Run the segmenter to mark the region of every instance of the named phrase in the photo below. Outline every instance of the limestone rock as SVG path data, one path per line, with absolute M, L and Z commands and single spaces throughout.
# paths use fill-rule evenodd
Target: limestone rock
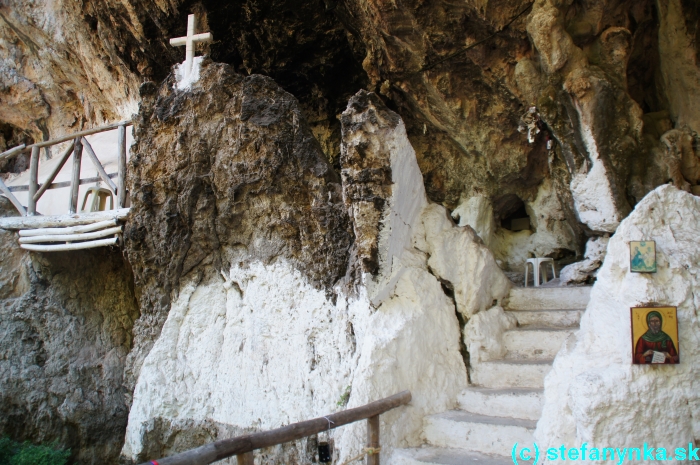
M 195 224 L 222 221 L 235 212 L 237 222 L 217 231 L 218 242 L 206 246 L 214 258 L 206 258 L 171 282 L 170 301 L 160 303 L 165 322 L 150 348 L 136 340 L 136 350 L 145 354 L 137 379 L 123 454 L 132 461 L 169 454 L 222 437 L 280 426 L 337 410 L 345 392 L 350 392 L 347 407 L 358 406 L 409 388 L 414 396 L 411 405 L 382 416 L 382 456 L 387 459 L 395 447 L 420 444 L 423 416 L 450 408 L 467 381 L 458 314 L 473 315 L 507 293 L 508 285 L 490 253 L 470 229 L 453 225 L 444 206 L 428 204 L 417 162 L 401 119 L 371 93 L 359 92 L 343 114 L 342 198 L 328 187 L 335 180 L 317 165 L 324 161 L 319 148 L 291 142 L 304 140 L 305 120 L 296 117 L 294 102 L 270 81 L 260 78 L 241 79 L 217 64 L 202 67 L 202 78 L 188 95 L 163 87 L 151 107 L 144 106 L 137 128 L 137 144 L 133 157 L 139 178 L 128 235 L 133 242 L 136 228 L 164 224 L 168 217 L 158 215 L 157 191 L 147 198 L 144 179 L 151 172 L 163 173 L 187 154 L 204 164 L 207 159 L 196 150 L 205 143 L 193 137 L 211 126 L 248 135 L 248 146 L 255 147 L 255 136 L 261 141 L 257 151 L 243 152 L 240 140 L 212 136 L 206 139 L 221 144 L 204 153 L 219 161 L 208 166 L 210 177 L 223 183 L 211 187 L 212 203 L 231 207 L 199 210 Z M 345 279 L 332 282 L 328 276 L 346 270 L 344 262 L 307 265 L 318 258 L 289 251 L 294 235 L 276 239 L 261 220 L 247 222 L 247 215 L 267 216 L 271 222 L 281 213 L 305 225 L 306 234 L 314 234 L 314 209 L 305 207 L 303 201 L 322 206 L 322 199 L 336 219 L 306 250 L 341 251 L 350 261 Z M 295 184 L 288 192 L 302 192 L 306 195 L 281 197 L 277 190 L 242 186 L 234 204 L 228 203 L 226 183 L 243 177 L 253 165 L 257 180 L 273 160 L 278 162 L 275 178 L 262 186 Z M 359 423 L 334 432 L 335 451 L 340 462 L 356 454 L 363 443 L 365 427 Z M 266 456 L 266 463 L 304 463 L 311 460 L 303 441 L 300 448 L 284 446 Z M 230 93 L 229 112 L 220 117 L 199 86 L 211 86 Z M 129 251 L 137 277 L 144 277 L 148 254 L 142 243 L 130 242 Z M 171 160 L 146 153 L 147 140 L 159 140 L 166 149 L 171 144 Z M 163 290 L 140 278 L 142 294 L 163 295 Z M 294 151 L 275 150 L 274 141 L 288 141 L 284 134 L 298 134 L 287 146 Z M 284 165 L 297 159 L 310 160 L 306 170 L 296 171 Z M 348 249 L 346 221 L 359 236 L 352 250 Z M 169 176 L 186 188 L 194 179 L 176 172 Z M 255 238 L 264 233 L 267 243 L 278 240 L 277 246 L 259 249 Z M 258 103 L 246 119 L 232 110 L 251 107 L 250 101 Z M 250 237 L 245 253 L 228 250 Z M 179 155 L 177 142 L 192 139 L 191 145 Z M 169 124 L 184 120 L 181 133 L 176 135 Z M 278 106 L 263 105 L 272 94 Z M 161 256 L 177 259 L 175 252 L 159 252 Z M 247 203 L 248 211 L 236 210 L 238 204 Z M 182 233 L 175 229 L 168 244 Z M 284 132 L 296 120 L 295 131 Z M 200 199 L 190 200 L 197 205 L 207 205 Z M 170 120 L 157 117 L 168 112 Z M 278 255 L 263 254 L 274 249 Z
M 581 328 L 576 336 L 569 339 L 556 357 L 553 369 L 545 380 L 545 406 L 535 434 L 540 450 L 565 444 L 574 447 L 586 442 L 589 447 L 641 447 L 645 442 L 656 447 L 665 447 L 669 452 L 693 442 L 700 432 L 695 420 L 698 416 L 698 369 L 700 353 L 695 340 L 700 328 L 697 321 L 699 285 L 698 276 L 692 264 L 699 263 L 700 239 L 696 227 L 700 214 L 700 199 L 666 184 L 651 192 L 621 224 L 609 243 L 606 257 L 591 293 L 591 300 L 581 321 Z M 678 306 L 678 319 L 680 364 L 665 366 L 633 365 L 630 335 L 630 306 L 649 305 Z M 643 239 L 656 240 L 658 273 L 631 273 L 629 269 L 629 241 Z
M 670 113 L 678 129 L 686 125 L 695 131 L 700 131 L 700 108 L 694 104 L 700 95 L 700 70 L 698 66 L 698 55 L 700 48 L 697 37 L 693 37 L 693 21 L 697 19 L 697 11 L 690 8 L 680 0 L 671 0 L 667 2 L 657 2 L 659 18 L 659 45 L 660 71 L 665 92 L 668 99 Z
M 506 349 L 504 341 L 504 335 L 507 330 L 514 328 L 517 324 L 517 319 L 511 314 L 506 314 L 501 306 L 495 306 L 485 311 L 476 314 L 465 326 L 464 331 L 464 339 L 470 355 L 470 361 L 472 366 L 477 363 L 505 358 L 506 353 Z
M 590 278 L 595 277 L 597 271 L 600 267 L 605 257 L 606 250 L 609 241 L 609 237 L 603 236 L 588 239 L 584 260 L 569 265 L 562 269 L 560 273 L 560 281 L 562 285 L 582 285 L 587 283 Z
M 0 265 L 0 431 L 16 440 L 48 443 L 57 441 L 61 446 L 72 450 L 72 459 L 80 463 L 116 463 L 122 446 L 128 411 L 123 375 L 127 355 L 132 343 L 132 325 L 139 314 L 128 265 L 118 251 L 105 248 L 67 253 L 33 254 L 19 248 L 15 232 L 0 230 L 0 250 L 2 254 Z M 3 213 L 12 208 L 4 197 L 0 197 Z
M 477 313 L 491 307 L 507 295 L 511 285 L 508 279 L 499 268 L 493 254 L 479 239 L 471 228 L 466 227 L 462 228 L 456 227 L 448 217 L 444 208 L 434 204 L 426 207 L 422 216 L 422 225 L 425 232 L 425 244 L 417 243 L 416 247 L 428 253 L 429 257 L 428 262 L 429 269 L 453 290 L 456 307 L 465 320 Z
M 281 257 L 304 273 L 314 285 L 330 291 L 332 285 L 344 275 L 351 238 L 347 215 L 342 205 L 340 181 L 325 160 L 318 144 L 303 121 L 295 99 L 267 78 L 261 76 L 241 77 L 225 65 L 208 63 L 202 66 L 200 79 L 189 92 L 175 90 L 172 76 L 155 94 L 146 96 L 134 129 L 135 142 L 130 160 L 132 203 L 131 220 L 125 228 L 125 243 L 139 289 L 142 314 L 135 331 L 135 347 L 131 354 L 130 383 L 135 383 L 141 361 L 148 352 L 168 314 L 172 293 L 177 293 L 180 279 L 190 273 L 215 273 L 236 263 L 269 262 Z
M 460 227 L 470 226 L 484 243 L 487 247 L 490 245 L 492 235 L 495 228 L 492 205 L 488 198 L 481 196 L 474 196 L 461 203 L 451 214 Z

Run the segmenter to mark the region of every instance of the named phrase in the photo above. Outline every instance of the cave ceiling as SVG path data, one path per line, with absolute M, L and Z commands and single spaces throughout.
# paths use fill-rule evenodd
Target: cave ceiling
M 39 139 L 131 115 L 137 109 L 139 86 L 147 81 L 161 82 L 181 58 L 183 50 L 169 46 L 168 38 L 184 35 L 187 14 L 197 13 L 200 30 L 212 31 L 215 41 L 198 49 L 214 61 L 231 64 L 238 73 L 268 75 L 296 97 L 327 158 L 339 170 L 340 128 L 338 117 L 353 94 L 363 88 L 379 93 L 387 105 L 401 115 L 416 151 L 429 198 L 453 209 L 465 198 L 480 194 L 492 198 L 513 194 L 526 201 L 534 199 L 543 180 L 551 178 L 571 216 L 575 208 L 568 188 L 572 174 L 587 167 L 586 144 L 578 130 L 580 96 L 571 88 L 572 76 L 583 69 L 596 94 L 589 105 L 596 140 L 613 175 L 611 191 L 619 211 L 626 212 L 651 188 L 670 179 L 664 174 L 653 175 L 644 171 L 659 136 L 679 121 L 660 63 L 659 7 L 654 0 L 468 0 L 241 0 L 232 2 L 157 0 L 61 0 L 40 5 L 24 0 L 10 0 L 0 6 L 1 104 L 4 146 L 8 147 L 28 138 Z M 692 0 L 674 0 L 683 16 L 688 48 L 696 55 L 700 36 L 698 3 Z M 518 129 L 522 114 L 533 104 L 540 110 L 544 129 L 531 145 Z M 645 126 L 653 137 L 646 142 L 641 132 L 642 115 L 658 124 Z M 565 67 L 552 66 L 558 52 L 569 57 Z M 546 150 L 548 138 L 556 142 L 554 150 Z

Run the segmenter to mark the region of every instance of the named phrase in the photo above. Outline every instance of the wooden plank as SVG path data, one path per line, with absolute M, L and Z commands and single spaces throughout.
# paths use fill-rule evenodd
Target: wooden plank
M 39 147 L 34 147 L 31 152 L 30 167 L 29 174 L 27 215 L 32 216 L 36 214 L 36 200 L 34 197 L 38 188 L 38 167 L 40 151 Z
M 124 125 L 119 126 L 118 139 L 118 167 L 117 190 L 117 208 L 123 208 L 126 203 L 126 168 L 127 170 L 126 161 L 126 126 Z
M 249 452 L 245 453 L 236 455 L 237 463 L 237 465 L 254 465 L 254 456 L 253 452 Z
M 38 229 L 20 230 L 19 233 L 20 238 L 23 237 L 39 236 L 44 235 L 59 235 L 64 234 L 66 235 L 84 233 L 98 230 L 114 226 L 118 223 L 116 219 L 111 219 L 102 221 L 86 225 L 60 228 L 48 228 Z
M 379 442 L 379 432 L 380 426 L 378 414 L 367 419 L 367 447 L 369 450 L 366 456 L 366 465 L 380 465 L 380 458 L 379 453 L 371 453 L 380 447 Z
M 53 183 L 48 186 L 47 190 L 69 187 L 72 185 L 71 181 L 65 181 L 63 182 Z M 28 185 L 21 185 L 19 186 L 8 186 L 8 189 L 12 192 L 23 192 L 28 191 Z M 102 179 L 98 176 L 99 177 L 83 178 L 80 181 L 80 185 L 95 183 Z M 111 179 L 117 177 L 117 173 L 111 173 L 107 175 Z
M 25 144 L 21 144 L 6 151 L 0 154 L 0 160 L 7 159 L 5 158 L 10 158 L 20 153 L 24 152 L 26 148 Z
M 10 230 L 50 228 L 55 228 L 90 224 L 111 219 L 122 220 L 126 219 L 130 209 L 126 208 L 117 210 L 83 213 L 71 215 L 48 216 L 20 217 L 10 217 L 0 218 L 0 228 Z
M 97 170 L 100 177 L 108 186 L 112 193 L 116 195 L 117 187 L 107 174 L 89 142 L 83 137 L 81 140 L 85 149 L 93 164 Z
M 91 232 L 76 234 L 60 234 L 42 235 L 26 237 L 20 237 L 19 240 L 20 244 L 51 242 L 64 242 L 85 241 L 97 239 L 112 235 L 118 234 L 122 232 L 122 226 L 117 226 L 112 228 Z
M 10 190 L 0 178 L 0 189 L 3 193 L 11 202 L 19 212 L 21 216 L 26 216 L 26 209 L 21 204 L 18 199 L 14 196 Z
M 273 446 L 303 438 L 329 429 L 329 423 L 334 428 L 375 416 L 410 402 L 411 394 L 408 390 L 392 396 L 355 408 L 318 418 L 297 423 L 265 432 L 260 432 L 214 442 L 170 457 L 157 459 L 158 465 L 206 465 L 225 458 L 259 449 Z M 145 462 L 140 465 L 150 465 L 151 462 Z
M 95 128 L 88 129 L 47 141 L 43 141 L 38 143 L 27 146 L 22 150 L 20 152 L 28 151 L 34 147 L 45 147 L 68 141 L 76 138 L 116 129 L 121 125 L 128 126 L 132 124 L 131 120 L 126 120 Z
M 69 147 L 64 152 L 61 156 L 61 159 L 45 182 L 41 185 L 39 189 L 34 196 L 34 200 L 37 202 L 46 190 L 49 189 L 58 174 L 63 167 L 70 156 L 74 148 L 74 143 L 71 143 Z
M 80 181 L 80 176 L 82 153 L 82 145 L 81 138 L 79 137 L 75 139 L 75 145 L 73 155 L 73 167 L 71 183 L 71 191 L 69 209 L 69 214 L 75 214 L 77 210 Z
M 21 249 L 39 252 L 53 252 L 62 251 L 79 250 L 114 245 L 118 240 L 117 236 L 112 238 L 92 241 L 75 243 L 48 245 L 26 244 L 20 244 Z

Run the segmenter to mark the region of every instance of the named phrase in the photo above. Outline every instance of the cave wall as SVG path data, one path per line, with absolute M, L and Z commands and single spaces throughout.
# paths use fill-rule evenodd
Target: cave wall
M 186 414 L 148 410 L 148 401 L 160 394 L 137 387 L 144 363 L 157 373 L 159 354 L 178 349 L 161 332 L 180 337 L 256 307 L 264 289 L 286 278 L 286 293 L 303 288 L 301 300 L 282 298 L 254 323 L 272 328 L 292 308 L 303 308 L 302 333 L 334 335 L 319 346 L 320 351 L 336 344 L 344 349 L 324 360 L 335 382 L 314 400 L 306 384 L 295 385 L 304 401 L 283 417 L 269 410 L 261 427 L 332 405 L 349 384 L 354 387 L 358 404 L 399 386 L 375 384 L 385 374 L 371 366 L 390 350 L 372 343 L 362 353 L 357 349 L 360 327 L 406 315 L 396 340 L 428 323 L 416 306 L 436 301 L 435 315 L 452 332 L 457 316 L 468 318 L 507 291 L 507 282 L 475 235 L 449 220 L 473 227 L 513 278 L 529 253 L 555 257 L 562 264 L 582 256 L 586 239 L 612 233 L 640 199 L 657 186 L 670 182 L 686 191 L 700 183 L 697 105 L 691 105 L 699 91 L 700 13 L 692 0 L 650 1 L 516 0 L 403 2 L 250 0 L 233 4 L 210 1 L 71 0 L 43 3 L 14 0 L 0 4 L 0 149 L 136 114 L 137 143 L 130 166 L 134 209 L 124 237 L 137 293 L 130 289 L 128 271 L 116 255 L 84 254 L 89 267 L 111 267 L 124 301 L 117 305 L 124 322 L 89 355 L 90 364 L 114 348 L 124 378 L 101 382 L 113 394 L 89 412 L 119 411 L 97 449 L 69 442 L 88 456 L 113 457 L 134 388 L 143 397 L 133 414 L 148 424 L 133 430 L 133 455 L 164 453 L 246 429 L 227 422 L 240 412 L 233 407 L 222 417 L 201 412 L 199 404 Z M 47 287 L 46 282 L 59 282 L 72 265 L 20 253 L 6 235 L 8 261 L 25 271 L 2 278 L 7 312 L 40 314 L 29 296 L 61 300 L 74 284 Z M 187 98 L 170 90 L 172 65 L 182 59 L 182 50 L 170 47 L 167 39 L 184 34 L 187 13 L 197 12 L 201 28 L 212 31 L 216 41 L 200 48 L 207 74 Z M 393 203 L 396 153 L 415 161 L 419 169 L 401 174 L 413 203 Z M 18 437 L 33 439 L 65 438 L 67 425 L 63 419 L 42 430 L 33 419 Z M 515 199 L 525 210 L 532 226 L 526 231 L 509 231 L 503 224 Z M 531 145 L 518 129 L 529 106 L 536 106 L 542 129 Z M 76 307 L 56 307 L 61 323 L 71 311 L 97 320 L 103 306 L 77 299 Z M 460 372 L 459 343 L 446 341 L 450 374 Z M 339 118 L 350 98 L 362 87 L 377 93 L 352 100 L 356 112 Z M 82 442 L 97 430 L 81 414 L 76 422 Z M 472 292 L 484 277 L 498 283 L 492 296 Z M 72 348 L 57 352 L 69 366 L 87 360 Z M 26 170 L 25 157 L 2 163 L 2 173 Z M 6 381 L 21 405 L 34 405 L 14 384 L 25 375 Z M 188 365 L 173 367 L 173 386 L 191 376 Z M 32 339 L 11 342 L 43 360 Z M 216 335 L 237 342 L 241 334 L 224 325 Z M 317 362 L 314 344 L 301 348 L 310 367 Z M 449 275 L 452 268 L 482 270 L 472 277 Z M 281 453 L 300 460 L 309 452 L 303 447 Z M 414 438 L 416 411 L 401 434 Z M 363 378 L 355 384 L 350 366 L 364 366 Z M 448 403 L 440 399 L 420 407 L 426 412 Z M 55 331 L 43 319 L 32 332 Z M 211 316 L 209 305 L 233 313 Z M 411 283 L 426 285 L 409 298 Z M 467 254 L 450 253 L 462 241 Z M 271 76 L 287 93 L 255 72 Z M 409 215 L 408 230 L 396 218 Z M 31 356 L 20 363 L 41 367 Z M 190 393 L 215 389 L 205 383 Z M 419 252 L 402 254 L 407 243 Z M 13 317 L 2 324 L 24 326 Z M 241 284 L 253 286 L 247 298 Z M 444 384 L 457 387 L 456 375 Z
M 0 230 L 0 243 L 2 258 L 0 265 L 0 436 L 6 435 L 15 440 L 50 443 L 55 441 L 72 451 L 71 459 L 78 463 L 117 462 L 123 442 L 129 408 L 127 400 L 128 391 L 123 384 L 125 362 L 133 341 L 132 330 L 139 313 L 129 266 L 118 250 L 108 248 L 68 253 L 38 254 L 26 252 L 19 248 L 15 232 Z M 6 199 L 0 198 L 3 217 L 18 214 Z
M 414 152 L 400 117 L 385 106 L 377 95 L 362 91 L 352 98 L 342 117 L 341 177 L 336 176 L 293 97 L 267 77 L 237 75 L 229 65 L 205 61 L 192 89 L 179 90 L 171 77 L 159 87 L 149 84 L 142 88 L 143 104 L 135 125 L 135 144 L 132 151 L 132 209 L 125 231 L 126 252 L 133 267 L 143 315 L 134 326 L 135 341 L 127 369 L 127 385 L 134 387 L 123 454 L 126 461 L 152 459 L 243 432 L 265 430 L 369 402 L 408 389 L 414 394 L 411 405 L 383 416 L 383 454 L 387 459 L 395 447 L 420 445 L 423 416 L 451 408 L 458 392 L 468 384 L 464 353 L 460 343 L 460 322 L 506 296 L 510 285 L 491 254 L 470 228 L 456 227 L 444 207 L 428 202 Z M 265 463 L 306 463 L 313 458 L 315 438 L 260 452 Z M 363 443 L 364 426 L 359 424 L 334 432 L 334 452 L 340 461 L 356 454 Z
M 514 0 L 450 2 L 403 2 L 252 0 L 230 4 L 210 1 L 157 2 L 98 0 L 79 2 L 67 0 L 39 6 L 19 0 L 0 6 L 0 44 L 5 82 L 0 101 L 8 110 L 2 118 L 7 147 L 23 139 L 47 137 L 105 120 L 128 117 L 137 110 L 138 86 L 145 81 L 161 82 L 182 57 L 182 50 L 170 46 L 167 39 L 185 34 L 186 14 L 197 13 L 200 28 L 213 32 L 215 42 L 197 47 L 216 61 L 231 64 L 237 72 L 266 74 L 299 99 L 302 111 L 329 162 L 338 172 L 341 141 L 339 115 L 351 95 L 361 88 L 376 91 L 405 121 L 409 138 L 415 148 L 429 198 L 452 210 L 475 197 L 486 197 L 495 205 L 503 195 L 516 195 L 529 206 L 533 239 L 513 238 L 495 219 L 496 231 L 506 253 L 501 261 L 505 269 L 517 269 L 521 263 L 514 244 L 527 250 L 523 253 L 552 256 L 562 263 L 581 257 L 587 237 L 610 233 L 640 199 L 653 188 L 669 181 L 687 190 L 700 181 L 700 165 L 696 151 L 697 109 L 690 103 L 698 91 L 698 7 L 690 1 L 534 1 Z M 532 144 L 517 130 L 524 112 L 532 105 L 537 106 L 542 130 Z M 534 211 L 544 189 L 557 199 L 553 211 Z M 26 160 L 3 168 L 12 172 L 26 167 Z M 561 216 L 569 223 L 566 232 L 556 227 Z

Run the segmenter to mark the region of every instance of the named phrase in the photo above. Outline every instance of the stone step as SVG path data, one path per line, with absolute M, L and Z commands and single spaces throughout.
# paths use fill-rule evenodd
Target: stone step
M 516 318 L 520 326 L 525 326 L 527 325 L 545 327 L 578 327 L 581 318 L 583 314 L 583 310 L 579 309 L 559 309 L 557 310 L 511 310 L 506 312 Z
M 512 459 L 503 456 L 487 454 L 483 454 L 476 452 L 450 448 L 428 447 L 409 449 L 397 449 L 393 452 L 390 463 L 394 465 L 471 465 L 512 465 Z
M 475 414 L 517 418 L 536 421 L 540 418 L 543 406 L 543 389 L 515 388 L 497 388 L 469 387 L 458 396 L 459 409 Z
M 550 360 L 554 358 L 564 342 L 575 330 L 568 328 L 550 328 L 526 326 L 516 328 L 505 332 L 504 337 L 504 344 L 506 351 L 506 358 L 522 360 Z
M 551 369 L 553 360 L 518 360 L 505 359 L 478 363 L 472 366 L 470 372 L 471 380 L 473 384 L 481 387 L 496 388 L 508 388 L 512 387 L 535 388 L 543 388 L 544 378 Z
M 479 415 L 459 410 L 454 410 L 426 417 L 424 432 L 427 441 L 431 446 L 458 448 L 481 453 L 505 456 L 509 456 L 514 443 L 529 444 L 534 442 L 533 434 L 536 426 L 536 421 L 502 417 Z
M 508 310 L 542 310 L 571 309 L 585 309 L 590 298 L 591 286 L 585 286 L 583 287 L 572 287 L 538 288 L 533 287 L 523 288 L 512 287 L 504 307 Z

